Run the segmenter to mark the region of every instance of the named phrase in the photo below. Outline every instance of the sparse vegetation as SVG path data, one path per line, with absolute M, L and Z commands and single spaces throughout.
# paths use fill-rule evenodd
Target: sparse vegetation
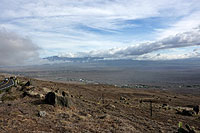
M 2 96 L 1 100 L 4 101 L 0 105 L 0 126 L 1 124 L 0 132 L 3 131 L 13 132 L 17 131 L 22 132 L 30 131 L 37 132 L 43 131 L 44 132 L 116 132 L 177 132 L 177 123 L 180 121 L 185 124 L 189 125 L 190 130 L 192 130 L 194 126 L 196 132 L 200 130 L 198 123 L 199 121 L 199 114 L 196 113 L 191 116 L 176 114 L 177 108 L 181 113 L 184 109 L 193 111 L 193 107 L 197 105 L 200 101 L 199 96 L 187 94 L 180 94 L 168 91 L 155 90 L 150 88 L 148 90 L 145 88 L 136 89 L 132 88 L 122 88 L 110 85 L 100 84 L 96 85 L 92 84 L 62 83 L 32 79 L 33 84 L 29 86 L 24 86 L 30 79 L 21 77 L 19 77 L 21 82 L 23 82 L 24 89 L 22 86 L 13 87 Z M 60 104 L 50 104 L 45 102 L 45 95 L 50 92 L 52 92 L 60 97 Z M 68 107 L 64 99 L 62 97 L 69 97 L 73 104 L 73 106 Z M 153 101 L 150 107 L 149 101 Z M 188 128 L 182 127 L 186 130 Z

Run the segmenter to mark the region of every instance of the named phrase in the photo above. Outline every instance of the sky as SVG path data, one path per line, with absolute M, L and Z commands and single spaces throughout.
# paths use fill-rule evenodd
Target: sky
M 36 61 L 49 56 L 76 57 L 103 57 L 106 59 L 122 59 L 145 60 L 168 60 L 177 59 L 200 58 L 200 0 L 114 0 L 30 0 L 1 0 L 0 5 L 0 58 L 0 65 L 8 65 L 21 64 L 25 62 Z

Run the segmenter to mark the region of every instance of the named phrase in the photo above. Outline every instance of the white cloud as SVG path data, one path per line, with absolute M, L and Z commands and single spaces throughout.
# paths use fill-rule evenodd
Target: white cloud
M 200 11 L 195 11 L 197 12 L 193 12 L 189 15 L 184 17 L 171 25 L 170 26 L 168 29 L 157 29 L 159 38 L 163 38 L 167 37 L 171 35 L 175 35 L 176 34 L 185 32 L 190 31 L 195 28 L 199 28 L 198 27 L 200 24 Z
M 176 52 L 161 53 L 157 54 L 153 53 L 150 53 L 142 55 L 135 57 L 136 59 L 141 60 L 170 60 L 183 59 L 198 58 L 200 58 L 200 54 L 199 52 L 189 51 L 190 52 L 175 53 Z
M 192 10 L 190 6 L 195 7 L 199 2 L 195 1 L 195 0 L 188 2 L 184 0 L 170 0 L 172 1 L 164 0 L 154 0 L 154 2 L 147 0 L 131 0 L 133 1 L 127 0 L 120 1 L 118 0 L 109 1 L 95 0 L 94 1 L 88 0 L 82 0 L 84 1 L 76 0 L 70 1 L 72 0 L 62 1 L 64 0 L 50 1 L 38 0 L 32 1 L 26 0 L 28 1 L 19 0 L 21 1 L 7 0 L 2 0 L 0 18 L 9 23 L 16 22 L 21 24 L 29 28 L 40 30 L 48 30 L 52 28 L 61 27 L 66 27 L 74 30 L 73 26 L 81 24 L 86 26 L 104 30 L 118 30 L 121 28 L 132 26 L 124 24 L 123 20 L 132 20 L 153 17 L 158 17 L 181 16 L 187 14 Z
M 134 58 L 141 57 L 139 56 L 143 55 L 157 51 L 162 50 L 174 48 L 178 48 L 189 47 L 193 46 L 200 45 L 200 39 L 199 41 L 200 36 L 200 32 L 199 28 L 195 28 L 190 31 L 174 35 L 162 39 L 157 41 L 147 42 L 141 43 L 123 48 L 116 48 L 110 49 L 106 51 L 105 50 L 101 51 L 94 51 L 79 53 L 81 55 L 76 55 L 79 56 L 88 56 L 95 57 L 114 58 L 130 58 L 130 57 Z M 164 58 L 162 59 L 167 59 L 167 54 L 158 54 L 156 58 L 159 59 Z M 179 55 L 177 54 L 176 58 L 185 58 L 182 56 L 189 56 L 181 54 Z M 193 53 L 196 51 L 195 49 Z M 145 57 L 146 59 L 146 56 L 142 56 Z

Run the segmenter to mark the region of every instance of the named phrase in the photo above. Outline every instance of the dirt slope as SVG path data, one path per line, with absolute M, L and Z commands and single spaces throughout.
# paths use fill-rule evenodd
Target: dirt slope
M 69 92 L 70 98 L 72 102 L 72 106 L 68 108 L 60 106 L 54 106 L 43 103 L 44 97 L 39 97 L 23 96 L 24 91 L 21 91 L 21 86 L 13 87 L 4 94 L 1 98 L 2 102 L 0 104 L 0 132 L 72 132 L 76 133 L 81 132 L 85 133 L 90 132 L 100 133 L 104 132 L 123 133 L 155 132 L 176 132 L 178 128 L 178 123 L 181 121 L 183 125 L 187 124 L 191 127 L 193 126 L 197 132 L 200 131 L 200 115 L 187 116 L 176 114 L 176 110 L 180 110 L 184 108 L 191 110 L 191 105 L 200 105 L 200 94 L 195 95 L 189 94 L 179 94 L 174 92 L 148 89 L 149 90 L 141 89 L 119 88 L 114 86 L 106 85 L 79 84 L 59 83 L 48 81 L 44 81 L 19 77 L 21 83 L 31 80 L 31 84 L 33 91 L 45 95 L 46 91 L 44 90 L 56 91 L 56 90 Z M 152 110 L 153 108 L 152 116 L 150 116 L 150 103 L 147 101 L 152 101 Z M 38 116 L 38 112 L 45 111 L 47 115 L 43 116 Z M 4 75 L 0 77 L 3 79 Z

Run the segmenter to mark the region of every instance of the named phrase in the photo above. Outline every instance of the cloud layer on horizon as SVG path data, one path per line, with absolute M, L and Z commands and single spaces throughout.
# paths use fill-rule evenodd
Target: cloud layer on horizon
M 200 45 L 200 27 L 196 27 L 190 31 L 185 32 L 174 35 L 155 41 L 147 42 L 136 44 L 123 48 L 113 48 L 108 50 L 104 50 L 98 51 L 99 50 L 87 52 L 82 52 L 77 54 L 73 54 L 63 55 L 61 56 L 76 57 L 101 57 L 111 59 L 123 59 L 130 58 L 135 59 L 153 59 L 151 55 L 150 54 L 153 52 L 155 52 L 168 49 L 178 48 L 182 48 L 187 47 L 196 46 Z M 168 55 L 166 54 L 164 54 L 165 56 L 159 53 L 156 59 L 162 59 L 161 57 L 166 57 L 164 58 L 163 59 L 171 59 L 166 56 Z M 197 49 L 193 52 L 199 52 L 199 49 Z M 177 54 L 177 60 L 180 56 L 180 54 Z M 149 53 L 149 58 L 148 57 L 143 55 L 148 55 Z M 185 56 L 187 59 L 189 56 Z M 173 57 L 174 60 L 174 55 L 170 57 Z M 185 58 L 184 57 L 180 57 L 183 58 Z M 188 54 L 183 54 L 186 55 Z

